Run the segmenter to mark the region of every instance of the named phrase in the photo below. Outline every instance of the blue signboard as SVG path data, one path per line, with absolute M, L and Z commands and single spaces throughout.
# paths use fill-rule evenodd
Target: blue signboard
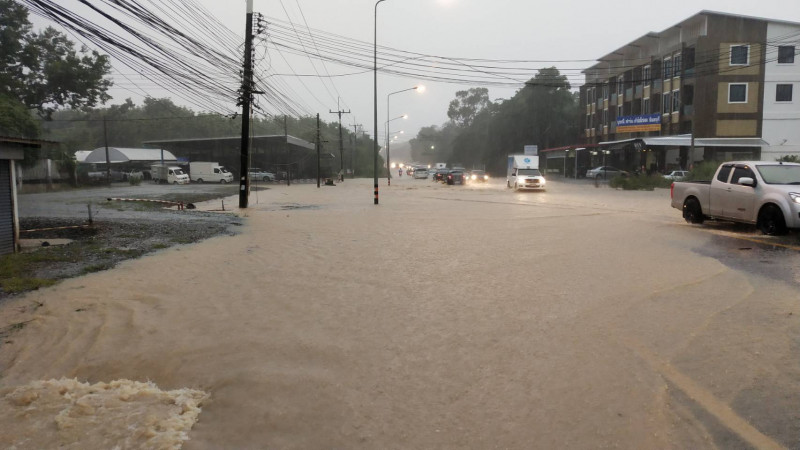
M 617 118 L 617 123 L 616 132 L 633 132 L 656 131 L 661 131 L 661 113 L 653 113 L 655 114 L 630 116 L 625 116 Z

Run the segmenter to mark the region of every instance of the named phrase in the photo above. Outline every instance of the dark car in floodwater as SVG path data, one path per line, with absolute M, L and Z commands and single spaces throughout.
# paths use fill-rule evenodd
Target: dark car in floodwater
M 459 170 L 450 170 L 446 177 L 446 181 L 447 185 L 464 184 L 464 178 L 465 180 L 464 172 Z

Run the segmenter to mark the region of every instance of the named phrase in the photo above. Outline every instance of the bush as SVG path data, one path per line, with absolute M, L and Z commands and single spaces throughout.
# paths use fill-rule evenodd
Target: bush
M 142 175 L 131 175 L 128 177 L 128 181 L 131 186 L 137 186 L 141 184 L 143 177 Z
M 719 163 L 715 162 L 704 162 L 696 165 L 689 172 L 686 178 L 687 181 L 707 181 L 711 180 L 716 172 L 717 168 L 719 167 Z
M 627 190 L 646 190 L 651 191 L 657 188 L 669 188 L 672 182 L 671 180 L 668 180 L 659 174 L 653 174 L 651 175 L 639 175 L 627 177 L 618 177 L 612 178 L 609 182 L 609 186 L 613 188 Z
M 776 159 L 776 161 L 783 162 L 800 163 L 800 157 L 797 156 L 799 155 L 786 155 L 784 156 Z

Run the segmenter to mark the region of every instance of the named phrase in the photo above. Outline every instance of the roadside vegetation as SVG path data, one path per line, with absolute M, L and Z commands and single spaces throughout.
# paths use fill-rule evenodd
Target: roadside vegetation
M 686 181 L 708 181 L 712 179 L 719 165 L 719 162 L 704 162 L 694 166 L 689 172 L 686 178 Z
M 657 188 L 669 188 L 672 182 L 671 180 L 666 179 L 660 174 L 655 173 L 651 175 L 638 175 L 626 177 L 615 177 L 608 181 L 611 188 L 627 190 L 642 190 L 651 191 Z

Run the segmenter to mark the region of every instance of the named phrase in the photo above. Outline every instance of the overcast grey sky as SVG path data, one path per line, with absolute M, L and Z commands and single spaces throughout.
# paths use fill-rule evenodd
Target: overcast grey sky
M 652 2 L 630 1 L 604 2 L 583 0 L 537 1 L 502 0 L 387 0 L 378 5 L 378 43 L 396 49 L 447 57 L 528 60 L 593 60 L 650 31 L 661 31 L 704 9 L 715 11 L 800 22 L 800 7 L 797 0 L 714 0 L 700 1 L 676 0 L 669 3 L 669 8 L 659 7 Z M 369 43 L 373 42 L 374 0 L 254 0 L 254 10 L 269 18 L 291 21 L 299 26 L 306 20 L 310 28 L 341 35 Z M 405 130 L 405 140 L 413 136 L 421 126 L 440 125 L 447 120 L 447 107 L 457 91 L 474 86 L 432 82 L 378 74 L 378 112 L 380 125 L 386 120 L 386 94 L 420 84 L 426 85 L 426 91 L 420 95 L 413 91 L 392 96 L 390 116 L 395 117 L 407 113 L 408 120 L 393 122 L 393 130 Z M 368 133 L 372 134 L 373 106 L 372 72 L 323 81 L 316 77 L 304 77 L 302 84 L 293 76 L 283 77 L 292 88 L 291 96 L 313 113 L 319 112 L 324 119 L 332 121 L 337 117 L 327 111 L 337 109 L 337 97 L 341 96 L 341 108 L 352 112 L 344 117 L 344 123 L 360 122 Z M 286 55 L 292 67 L 288 70 L 280 55 L 270 48 L 265 56 L 276 73 L 321 74 L 354 73 L 354 68 L 316 62 L 314 68 L 306 57 Z M 245 1 L 196 0 L 240 37 L 244 35 Z M 575 87 L 580 84 L 579 69 L 590 66 L 592 62 L 542 62 L 541 67 L 555 65 L 570 75 Z M 511 97 L 520 86 L 513 88 L 490 88 L 491 99 Z M 142 99 L 128 91 L 113 90 L 115 104 L 130 96 L 139 104 Z M 153 97 L 170 96 L 166 91 L 152 90 Z

